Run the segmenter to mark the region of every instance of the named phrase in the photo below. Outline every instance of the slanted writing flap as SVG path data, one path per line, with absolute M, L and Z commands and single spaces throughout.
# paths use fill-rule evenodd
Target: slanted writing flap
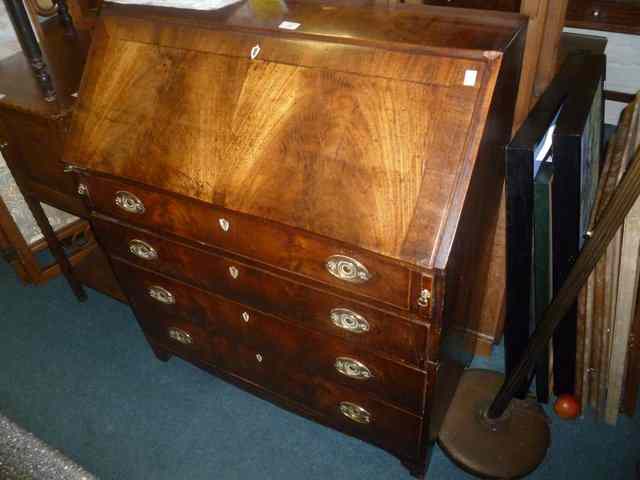
M 486 117 L 500 56 L 479 60 L 418 53 L 409 64 L 430 66 L 424 82 L 402 77 L 406 64 L 368 65 L 355 73 L 353 65 L 340 65 L 326 60 L 350 45 L 329 44 L 298 57 L 290 52 L 292 44 L 252 33 L 261 51 L 254 55 L 236 56 L 228 53 L 239 37 L 232 31 L 226 44 L 205 49 L 206 35 L 219 36 L 224 29 L 191 30 L 168 22 L 145 21 L 139 34 L 119 27 L 119 22 L 131 26 L 131 18 L 115 16 L 105 18 L 109 28 L 97 28 L 64 160 L 99 173 L 120 176 L 175 193 L 317 233 L 403 261 L 424 264 L 430 262 L 456 189 L 464 188 L 459 172 L 468 175 L 474 158 Z M 367 59 L 380 62 L 394 58 L 374 49 Z M 301 59 L 302 66 L 280 59 Z

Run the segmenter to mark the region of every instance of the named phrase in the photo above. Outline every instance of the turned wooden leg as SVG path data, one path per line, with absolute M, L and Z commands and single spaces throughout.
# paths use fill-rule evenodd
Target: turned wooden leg
M 74 36 L 76 33 L 72 18 L 66 0 L 53 0 L 57 8 L 61 24 L 65 27 L 65 35 L 70 36 Z
M 60 269 L 75 295 L 80 302 L 86 301 L 87 296 L 81 284 L 75 276 L 72 270 L 72 267 L 63 249 L 39 201 L 33 197 L 27 194 L 25 198 L 28 206 L 43 234 L 48 246 L 60 268 Z
M 10 20 L 14 28 L 18 40 L 24 53 L 43 92 L 44 98 L 47 102 L 53 102 L 56 98 L 56 92 L 41 50 L 36 37 L 31 26 L 29 17 L 22 0 L 3 0 Z
M 150 346 L 157 359 L 163 362 L 167 362 L 172 356 L 170 353 L 158 346 L 151 343 L 150 342 Z

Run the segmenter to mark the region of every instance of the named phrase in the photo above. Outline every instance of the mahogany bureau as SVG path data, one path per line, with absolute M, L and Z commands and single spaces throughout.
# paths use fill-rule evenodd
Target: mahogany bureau
M 525 20 L 521 16 L 434 7 L 386 9 L 288 2 L 282 12 L 254 13 L 248 3 L 208 13 L 106 4 L 96 28 L 64 154 L 91 214 L 96 237 L 108 254 L 117 277 L 154 352 L 163 361 L 175 354 L 286 408 L 390 451 L 418 476 L 424 474 L 429 453 L 461 370 L 469 360 L 455 335 L 471 326 L 480 307 L 503 177 L 503 147 L 508 141 L 519 74 Z

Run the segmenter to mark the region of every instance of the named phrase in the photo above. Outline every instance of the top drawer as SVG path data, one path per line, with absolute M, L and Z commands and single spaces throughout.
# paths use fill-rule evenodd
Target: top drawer
M 229 251 L 315 280 L 335 287 L 362 295 L 405 309 L 410 309 L 411 271 L 372 253 L 353 250 L 339 242 L 276 223 L 205 204 L 201 202 L 155 191 L 126 182 L 92 175 L 81 180 L 88 188 L 90 201 L 98 212 L 134 224 L 162 232 L 166 232 Z

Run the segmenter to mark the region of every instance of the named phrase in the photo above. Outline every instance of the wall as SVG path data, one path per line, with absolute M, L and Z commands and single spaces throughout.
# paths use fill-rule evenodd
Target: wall
M 634 94 L 640 91 L 640 35 L 633 35 L 582 29 L 566 28 L 564 31 L 608 37 L 608 43 L 606 51 L 607 57 L 607 79 L 605 89 Z M 621 112 L 626 104 L 618 102 L 607 101 L 606 105 L 605 122 L 612 124 L 617 124 Z

